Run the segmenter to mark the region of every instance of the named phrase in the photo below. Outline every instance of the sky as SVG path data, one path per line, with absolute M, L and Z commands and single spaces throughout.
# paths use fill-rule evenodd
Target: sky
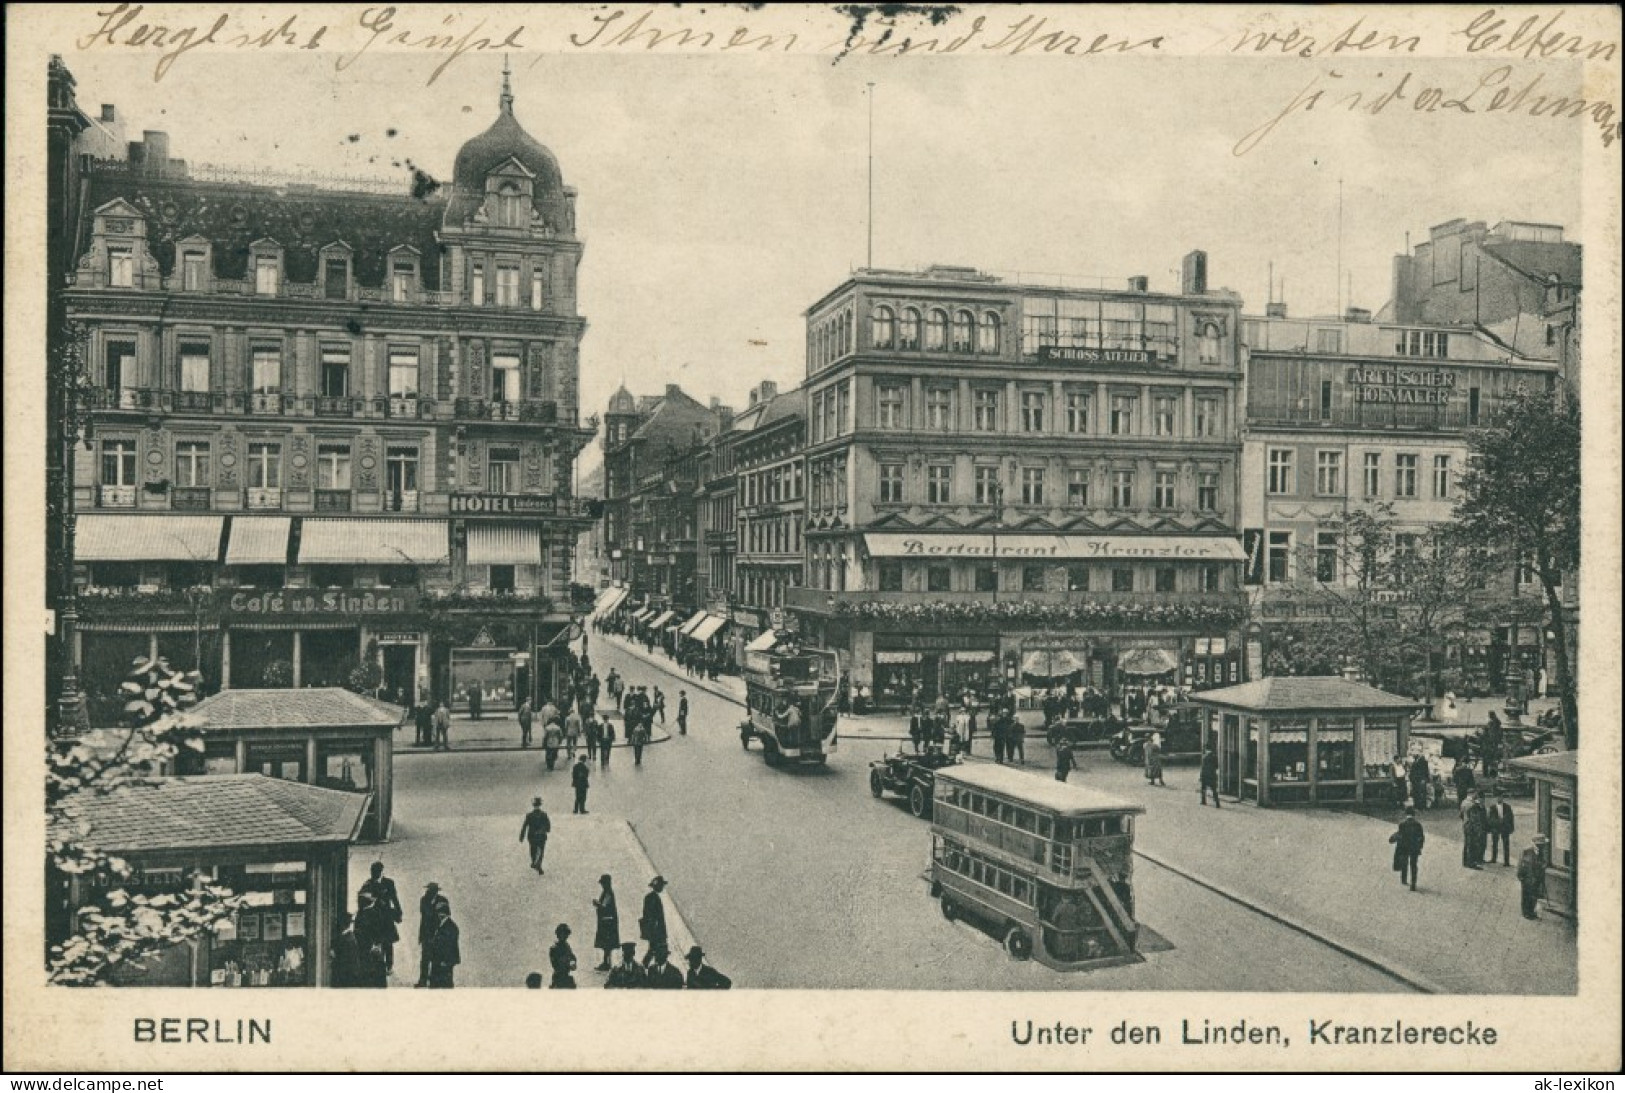
M 518 120 L 559 158 L 566 183 L 578 189 L 577 230 L 585 245 L 578 303 L 589 324 L 581 359 L 584 410 L 599 412 L 622 380 L 636 393 L 657 393 L 674 381 L 692 395 L 742 406 L 761 378 L 791 387 L 804 375 L 802 311 L 867 260 L 868 84 L 874 82 L 873 265 L 907 270 L 938 262 L 1119 287 L 1132 275 L 1148 275 L 1153 290 L 1177 288 L 1180 258 L 1192 248 L 1208 251 L 1210 285 L 1238 290 L 1248 312 L 1262 312 L 1271 279 L 1293 315 L 1328 314 L 1338 307 L 1339 183 L 1342 191 L 1341 267 L 1353 283 L 1340 302 L 1377 310 L 1387 300 L 1393 256 L 1442 221 L 1520 219 L 1577 226 L 1581 211 L 1578 160 L 1584 127 L 1502 115 L 1455 119 L 1400 110 L 1372 117 L 1324 108 L 1288 118 L 1245 156 L 1232 154 L 1237 141 L 1291 103 L 1316 70 L 1225 59 L 1117 58 L 1096 64 L 980 58 L 774 58 L 540 54 L 517 57 L 513 82 Z M 457 149 L 496 118 L 502 59 L 467 55 L 429 87 L 430 58 L 373 54 L 339 74 L 323 54 L 189 56 L 154 83 L 151 56 L 67 50 L 83 108 L 116 103 L 133 139 L 145 128 L 169 132 L 172 154 L 193 162 L 406 179 L 406 162 L 447 180 Z M 1376 93 L 1394 85 L 1393 65 L 1359 59 L 1338 65 L 1345 86 Z M 1456 61 L 1413 64 L 1440 85 L 1470 87 L 1485 65 Z

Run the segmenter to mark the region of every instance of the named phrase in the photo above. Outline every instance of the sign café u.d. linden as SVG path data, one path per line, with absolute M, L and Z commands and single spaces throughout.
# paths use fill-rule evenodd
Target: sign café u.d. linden
M 418 607 L 417 590 L 391 589 L 374 592 L 356 592 L 333 590 L 280 590 L 276 591 L 240 590 L 233 593 L 225 605 L 228 614 L 252 617 L 308 616 L 359 617 L 413 613 Z

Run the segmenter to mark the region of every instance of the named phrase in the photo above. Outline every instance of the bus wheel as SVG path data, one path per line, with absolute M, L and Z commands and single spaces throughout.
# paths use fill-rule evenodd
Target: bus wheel
M 1032 951 L 1032 941 L 1030 936 L 1021 926 L 1012 924 L 1009 929 L 1004 940 L 1004 946 L 1007 953 L 1015 960 L 1024 961 L 1030 958 Z
M 909 795 L 909 805 L 910 811 L 916 818 L 924 818 L 930 814 L 930 799 L 923 786 L 917 784 L 911 787 Z
M 884 790 L 884 783 L 878 770 L 872 768 L 869 775 L 869 786 L 872 796 L 876 798 L 882 798 Z
M 959 916 L 959 911 L 957 906 L 949 896 L 943 895 L 940 900 L 940 907 L 942 915 L 947 921 L 952 922 L 956 921 Z

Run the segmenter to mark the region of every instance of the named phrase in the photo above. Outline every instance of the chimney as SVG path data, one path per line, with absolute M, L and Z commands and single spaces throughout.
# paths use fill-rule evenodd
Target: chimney
M 1204 295 L 1207 291 L 1207 254 L 1201 250 L 1193 250 L 1184 257 L 1182 264 L 1181 292 L 1186 295 Z
M 777 386 L 775 381 L 768 380 L 764 380 L 760 382 L 761 401 L 768 401 L 777 395 Z
M 1266 305 L 1266 317 L 1270 319 L 1283 319 L 1287 318 L 1287 305 L 1285 301 L 1279 301 L 1277 302 L 1271 302 Z
M 100 120 L 105 123 L 116 123 L 117 119 L 116 112 L 116 105 L 112 104 L 102 104 L 100 108 Z
M 716 396 L 711 396 L 709 400 L 709 409 L 714 412 L 721 409 L 721 404 L 720 397 Z
M 1346 308 L 1344 316 L 1344 321 L 1351 323 L 1371 323 L 1372 314 L 1369 309 L 1351 307 Z
M 679 385 L 670 383 L 665 386 L 665 397 L 670 398 L 675 398 L 681 395 L 681 390 Z
M 1133 276 L 1128 279 L 1128 291 L 1138 293 L 1147 293 L 1149 290 L 1149 280 L 1147 276 Z
M 749 392 L 748 406 L 755 407 L 760 402 L 760 392 L 758 388 L 752 388 Z

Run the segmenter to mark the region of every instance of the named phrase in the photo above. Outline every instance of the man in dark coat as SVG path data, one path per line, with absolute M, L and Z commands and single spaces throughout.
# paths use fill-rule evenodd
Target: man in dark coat
M 478 721 L 482 720 L 483 700 L 483 695 L 481 687 L 477 685 L 468 690 L 468 703 L 471 720 Z
M 1201 759 L 1199 778 L 1201 799 L 1201 806 L 1207 804 L 1207 795 L 1211 791 L 1215 808 L 1221 808 L 1218 791 L 1218 759 L 1215 751 L 1211 748 L 1204 749 Z
M 440 897 L 440 887 L 437 882 L 428 882 L 420 901 L 420 921 L 418 933 L 418 941 L 420 949 L 420 975 L 415 987 L 424 988 L 429 987 L 430 958 L 429 943 L 434 933 L 437 921 L 435 906 Z
M 433 710 L 426 696 L 415 706 L 414 715 L 416 734 L 416 746 L 432 746 L 434 741 Z
M 704 962 L 704 953 L 700 946 L 696 945 L 691 947 L 686 956 L 688 968 L 685 978 L 685 987 L 689 989 L 702 989 L 725 990 L 731 988 L 731 979 L 719 971 Z
M 355 936 L 353 918 L 347 911 L 340 915 L 333 946 L 332 987 L 338 989 L 352 989 L 362 986 L 362 978 L 359 944 Z
M 1537 835 L 1528 848 L 1523 851 L 1517 871 L 1521 892 L 1521 906 L 1523 917 L 1533 920 L 1539 917 L 1536 910 L 1537 901 L 1545 894 L 1545 874 L 1546 866 L 1544 850 L 1548 840 L 1545 836 Z
M 1481 869 L 1487 838 L 1487 815 L 1480 796 L 1475 792 L 1469 796 L 1461 811 L 1463 835 L 1462 866 L 1471 869 Z
M 1499 859 L 1503 867 L 1510 866 L 1510 841 L 1515 828 L 1515 820 L 1512 808 L 1503 795 L 1498 793 L 1494 805 L 1488 810 L 1490 842 L 1490 862 L 1494 863 Z
M 1419 753 L 1414 758 L 1410 767 L 1411 795 L 1413 801 L 1418 808 L 1427 807 L 1431 785 L 1432 774 L 1425 756 Z
M 1452 780 L 1456 790 L 1458 805 L 1465 805 L 1468 797 L 1474 789 L 1476 781 L 1471 767 L 1465 756 L 1458 756 L 1452 772 Z
M 359 890 L 359 895 L 370 895 L 380 909 L 380 918 L 388 920 L 379 922 L 379 935 L 383 948 L 387 975 L 393 973 L 393 945 L 400 939 L 397 927 L 403 918 L 403 911 L 394 881 L 384 875 L 383 862 L 375 862 L 371 864 L 369 880 L 363 883 Z
M 636 942 L 625 942 L 620 945 L 622 962 L 612 968 L 605 984 L 606 989 L 642 989 L 645 985 L 645 972 L 636 959 Z
M 359 958 L 359 976 L 357 985 L 366 988 L 387 988 L 388 969 L 386 950 L 390 943 L 387 939 L 396 932 L 387 911 L 379 905 L 373 896 L 363 893 L 358 896 L 358 907 L 354 921 L 354 932 Z
M 460 962 L 460 929 L 451 917 L 449 901 L 442 897 L 436 900 L 436 923 L 429 942 L 430 966 L 429 985 L 431 989 L 452 989 L 454 985 L 454 969 Z
M 606 717 L 599 722 L 600 728 L 599 757 L 601 770 L 607 770 L 609 766 L 616 735 L 614 723 Z
M 606 873 L 600 877 L 601 893 L 593 902 L 597 923 L 593 947 L 603 951 L 602 961 L 594 969 L 600 971 L 610 971 L 613 952 L 621 945 L 619 930 L 618 908 L 611 875 Z
M 681 735 L 686 735 L 689 712 L 689 701 L 685 690 L 680 690 L 676 714 L 676 720 Z
M 1058 743 L 1055 750 L 1056 762 L 1055 777 L 1057 781 L 1066 782 L 1070 773 L 1076 765 L 1072 746 L 1064 740 Z
M 542 809 L 542 799 L 536 796 L 533 800 L 533 808 L 524 818 L 520 834 L 520 841 L 528 843 L 531 856 L 531 867 L 540 875 L 545 873 L 543 865 L 547 841 L 550 833 L 550 820 L 547 813 Z
M 1407 807 L 1405 817 L 1400 823 L 1396 832 L 1390 836 L 1390 841 L 1394 846 L 1394 869 L 1399 872 L 1402 885 L 1408 882 L 1412 891 L 1416 891 L 1418 862 L 1425 842 L 1425 831 L 1416 816 L 1416 807 Z
M 573 814 L 587 814 L 587 797 L 590 784 L 590 776 L 586 755 L 584 752 L 577 757 L 571 773 L 572 786 L 574 791 L 574 802 L 572 810 Z
M 667 949 L 668 939 L 664 905 L 661 896 L 666 883 L 662 876 L 657 876 L 650 881 L 650 891 L 645 895 L 639 924 L 640 934 L 648 943 L 648 949 L 643 963 L 647 966 L 655 951 Z
M 669 962 L 669 952 L 665 944 L 662 943 L 651 948 L 649 956 L 653 961 L 646 967 L 644 989 L 684 989 L 684 975 Z
M 1481 768 L 1486 779 L 1493 778 L 1497 773 L 1504 743 L 1504 729 L 1496 713 L 1492 712 L 1488 716 L 1488 723 L 1483 731 L 1481 742 Z

